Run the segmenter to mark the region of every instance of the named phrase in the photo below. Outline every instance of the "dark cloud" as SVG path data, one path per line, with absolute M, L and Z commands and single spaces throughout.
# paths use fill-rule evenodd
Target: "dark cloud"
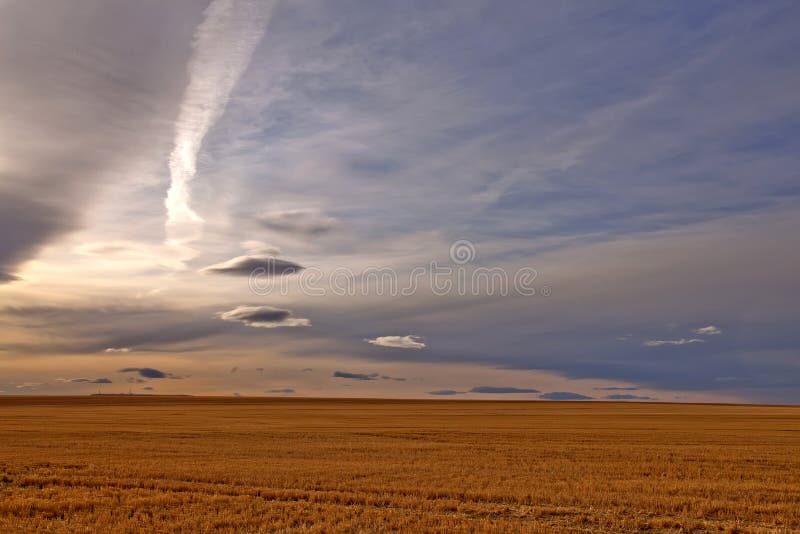
M 333 377 L 357 380 L 375 380 L 379 377 L 378 373 L 364 374 L 339 371 L 335 371 L 333 374 Z
M 76 378 L 74 379 L 69 379 L 68 382 L 73 383 L 81 383 L 102 384 L 109 384 L 113 382 L 107 378 Z
M 309 320 L 304 318 L 297 318 L 292 316 L 292 312 L 288 310 L 267 306 L 240 306 L 234 309 L 224 312 L 218 312 L 218 317 L 225 321 L 240 322 L 252 327 L 263 328 L 291 327 L 310 326 Z
M 305 368 L 301 369 L 301 372 L 312 372 L 313 370 L 313 368 Z
M 57 335 L 49 336 L 57 341 L 38 341 L 28 344 L 15 344 L 12 349 L 21 353 L 45 353 L 81 354 L 103 352 L 110 348 L 121 354 L 123 348 L 130 352 L 179 352 L 201 350 L 205 347 L 169 347 L 169 345 L 182 343 L 215 335 L 230 329 L 228 325 L 210 317 L 211 311 L 184 310 L 154 307 L 110 305 L 98 304 L 92 308 L 87 306 L 75 308 L 47 306 L 8 307 L 0 309 L 7 325 L 27 329 L 41 329 Z
M 265 276 L 270 277 L 294 274 L 302 271 L 304 267 L 294 262 L 269 256 L 240 256 L 224 262 L 209 266 L 200 271 L 204 273 L 233 275 L 238 276 Z
M 571 392 L 549 392 L 551 393 L 546 393 L 539 396 L 540 399 L 549 400 L 588 400 L 593 398 L 591 397 L 580 394 Z
M 596 387 L 592 388 L 595 390 L 604 391 L 635 391 L 641 388 L 636 387 L 622 387 L 613 386 L 609 387 Z
M 291 388 L 278 388 L 274 389 L 270 389 L 268 392 L 270 393 L 289 394 L 295 393 L 295 390 Z
M 382 375 L 380 378 L 383 380 L 402 381 L 406 381 L 406 378 L 400 377 L 393 377 L 385 375 Z
M 0 71 L 4 76 L 0 89 L 0 113 L 5 131 L 0 132 L 0 161 L 13 162 L 0 168 L 0 228 L 11 230 L 0 233 L 0 273 L 12 274 L 20 263 L 35 256 L 45 244 L 79 227 L 84 209 L 105 181 L 140 159 L 162 153 L 171 137 L 171 120 L 166 120 L 176 109 L 185 85 L 185 76 L 179 75 L 188 60 L 192 31 L 202 12 L 202 6 L 178 2 L 169 6 L 145 2 L 107 4 L 98 0 L 90 0 L 80 8 L 55 3 L 44 10 L 37 2 L 4 3 L 0 26 Z
M 153 391 L 154 389 L 154 388 L 150 386 L 149 386 L 142 387 L 142 390 L 149 391 Z
M 121 369 L 116 372 L 125 373 L 136 373 L 143 378 L 154 379 L 170 378 L 171 379 L 181 379 L 183 377 L 151 368 L 145 367 L 143 368 L 127 368 Z
M 428 393 L 429 395 L 446 396 L 462 394 L 465 392 L 462 392 L 454 390 L 435 390 L 437 391 L 432 391 Z
M 539 393 L 539 391 L 535 389 L 519 388 L 513 387 L 481 386 L 471 388 L 470 392 L 474 393 L 491 394 L 503 394 L 526 393 Z
M 644 396 L 639 396 L 631 394 L 613 394 L 605 397 L 605 399 L 614 400 L 654 400 L 654 397 Z
M 6 272 L 0 271 L 0 284 L 8 282 L 17 281 L 21 279 L 17 276 Z
M 269 229 L 280 232 L 308 235 L 317 235 L 331 231 L 336 226 L 336 220 L 323 214 L 319 210 L 309 209 L 297 209 L 293 210 L 276 211 L 266 214 L 258 218 L 261 225 Z

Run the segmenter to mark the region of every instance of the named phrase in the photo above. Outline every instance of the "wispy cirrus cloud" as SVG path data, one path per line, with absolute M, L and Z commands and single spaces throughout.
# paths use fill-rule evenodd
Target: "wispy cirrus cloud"
M 262 226 L 271 230 L 284 233 L 305 235 L 310 236 L 326 233 L 334 229 L 337 223 L 337 220 L 326 215 L 317 209 L 293 209 L 289 210 L 273 211 L 260 216 L 258 220 Z
M 690 344 L 701 343 L 705 343 L 705 340 L 697 338 L 679 338 L 681 339 L 667 340 L 647 340 L 643 342 L 643 346 L 650 347 L 655 347 L 669 345 L 673 345 L 677 346 Z
M 251 55 L 264 33 L 274 2 L 255 0 L 213 0 L 206 10 L 204 21 L 196 28 L 193 44 L 194 53 L 188 65 L 189 79 L 175 126 L 174 147 L 169 159 L 170 185 L 165 202 L 167 213 L 166 229 L 169 241 L 177 244 L 198 239 L 203 219 L 192 209 L 189 186 L 197 171 L 197 157 L 207 133 L 222 115 L 231 93 L 250 61 Z

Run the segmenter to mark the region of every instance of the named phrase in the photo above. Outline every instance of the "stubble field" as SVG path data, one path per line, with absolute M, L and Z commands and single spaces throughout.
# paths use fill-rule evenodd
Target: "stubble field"
M 261 399 L 177 397 L 0 397 L 0 532 L 50 531 L 55 532 L 373 532 L 377 531 L 476 532 L 623 532 L 650 531 L 800 532 L 800 407 L 780 407 L 599 403 Z

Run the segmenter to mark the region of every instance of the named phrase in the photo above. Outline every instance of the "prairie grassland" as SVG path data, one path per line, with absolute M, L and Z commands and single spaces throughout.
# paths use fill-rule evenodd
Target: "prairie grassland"
M 104 532 L 225 531 L 234 532 L 372 532 L 379 531 L 476 532 L 576 532 L 693 531 L 800 532 L 800 407 L 779 407 L 600 403 L 184 398 L 157 397 L 0 397 L 0 531 Z

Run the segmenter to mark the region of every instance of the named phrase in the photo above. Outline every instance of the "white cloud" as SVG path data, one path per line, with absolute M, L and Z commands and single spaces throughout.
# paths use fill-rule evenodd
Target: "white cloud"
M 422 338 L 418 336 L 410 335 L 404 336 L 382 336 L 371 339 L 365 339 L 368 343 L 379 346 L 395 348 L 410 349 L 422 349 L 426 347 L 426 344 L 422 342 Z
M 205 18 L 196 30 L 193 45 L 194 52 L 188 67 L 189 79 L 175 127 L 174 147 L 169 160 L 171 182 L 165 202 L 168 211 L 167 230 L 170 241 L 180 243 L 198 238 L 203 219 L 190 207 L 189 183 L 196 174 L 197 157 L 206 134 L 222 115 L 234 87 L 250 62 L 251 56 L 262 36 L 269 18 L 272 3 L 243 0 L 214 0 L 205 11 Z
M 644 346 L 653 347 L 657 346 L 670 345 L 682 345 L 696 343 L 704 343 L 705 340 L 694 338 L 688 339 L 682 338 L 675 340 L 648 340 L 643 343 Z
M 722 329 L 721 331 L 717 326 L 710 325 L 693 330 L 694 333 L 700 335 L 717 335 L 722 333 Z
M 105 353 L 128 353 L 132 351 L 132 349 L 128 347 L 109 347 L 104 350 Z

